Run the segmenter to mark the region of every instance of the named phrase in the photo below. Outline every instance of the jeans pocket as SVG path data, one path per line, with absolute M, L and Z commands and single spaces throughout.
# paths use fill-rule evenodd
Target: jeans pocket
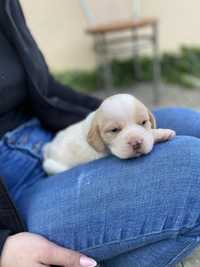
M 13 131 L 9 132 L 3 137 L 3 141 L 5 142 L 8 147 L 14 150 L 17 150 L 30 155 L 35 158 L 42 160 L 43 156 L 42 149 L 44 144 L 48 142 L 52 139 L 53 135 L 54 134 L 50 132 L 43 128 L 40 123 L 37 119 L 32 119 L 24 124 Z
M 1 139 L 0 144 L 0 174 L 3 178 L 3 179 L 12 198 L 16 199 L 23 190 L 25 188 L 30 185 L 35 183 L 44 174 L 41 163 L 43 158 L 42 151 L 43 146 L 46 142 L 51 141 L 52 133 L 47 131 L 40 125 L 39 121 L 34 119 L 23 125 L 13 131 L 9 132 Z
M 34 176 L 35 176 L 36 170 L 41 169 L 40 165 L 41 167 L 40 161 L 39 159 L 28 154 L 18 149 L 14 149 L 4 146 L 3 149 L 0 146 L 0 151 L 3 152 L 0 156 L 0 174 L 2 177 L 2 179 L 7 188 L 9 192 L 12 196 L 18 191 L 22 189 L 24 189 L 22 188 L 36 179 Z

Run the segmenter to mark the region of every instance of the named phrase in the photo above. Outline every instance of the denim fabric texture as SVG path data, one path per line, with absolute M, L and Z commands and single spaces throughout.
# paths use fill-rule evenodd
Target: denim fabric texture
M 200 125 L 200 113 L 187 109 L 168 108 L 154 111 L 159 127 L 176 129 L 177 137 L 171 141 L 155 145 L 154 149 L 151 154 L 130 160 L 121 160 L 111 156 L 82 165 L 54 176 L 47 177 L 42 168 L 42 146 L 53 138 L 53 134 L 42 128 L 38 120 L 34 119 L 11 132 L 7 133 L 0 141 L 0 168 L 9 192 L 29 231 L 39 234 L 60 245 L 80 251 L 85 254 L 93 257 L 98 261 L 103 262 L 104 267 L 162 267 L 173 266 L 191 252 L 200 243 Z

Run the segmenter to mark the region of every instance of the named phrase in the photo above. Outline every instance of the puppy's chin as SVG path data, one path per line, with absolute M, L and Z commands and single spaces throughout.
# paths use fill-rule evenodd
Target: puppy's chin
M 138 151 L 134 151 L 130 148 L 125 147 L 120 149 L 116 149 L 115 147 L 111 147 L 110 150 L 111 154 L 112 154 L 121 159 L 126 159 L 137 158 L 143 155 L 147 154 L 151 152 L 153 148 L 153 142 L 148 143 L 147 145 L 147 143 L 143 145 L 143 147 Z

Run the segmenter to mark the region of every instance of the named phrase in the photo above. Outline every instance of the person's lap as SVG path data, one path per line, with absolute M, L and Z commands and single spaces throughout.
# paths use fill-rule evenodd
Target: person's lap
M 51 139 L 51 135 L 42 129 L 32 131 L 33 124 L 27 132 L 27 128 L 8 135 L 5 139 L 7 144 L 5 156 L 12 150 L 11 158 L 17 161 L 16 168 L 20 166 L 20 170 L 16 176 L 17 186 L 13 186 L 14 181 L 10 182 L 14 170 L 5 172 L 6 182 L 11 189 L 11 194 L 30 232 L 41 234 L 61 245 L 81 251 L 100 260 L 116 258 L 109 262 L 109 266 L 119 266 L 120 260 L 124 260 L 125 255 L 118 256 L 134 250 L 134 253 L 125 254 L 131 262 L 130 266 L 153 266 L 159 258 L 160 264 L 155 266 L 163 266 L 194 246 L 198 243 L 196 236 L 191 235 L 195 229 L 199 234 L 199 210 L 200 202 L 199 191 L 200 181 L 198 173 L 198 169 L 200 158 L 200 139 L 193 137 L 179 136 L 173 141 L 157 145 L 151 154 L 134 160 L 121 160 L 111 157 L 92 162 L 52 177 L 46 177 L 41 168 L 41 148 L 43 143 Z M 185 115 L 188 111 L 182 109 L 182 117 L 179 110 L 168 110 L 164 117 L 160 115 L 164 110 L 156 112 L 159 127 L 171 127 L 170 123 L 174 118 L 180 117 L 176 125 L 178 133 L 187 135 L 188 129 L 192 135 L 200 134 L 196 128 L 200 126 L 200 115 L 196 113 L 190 114 L 191 126 L 184 129 Z M 26 133 L 20 139 L 19 144 L 14 144 L 13 140 L 19 138 L 20 132 Z M 0 159 L 0 165 L 6 161 Z M 147 253 L 152 250 L 157 253 Z M 36 152 L 31 151 L 34 146 Z M 182 237 L 179 242 L 180 232 Z M 147 260 L 149 265 L 144 265 Z M 146 257 L 143 256 L 146 249 Z M 41 143 L 37 144 L 39 138 Z M 199 126 L 195 124 L 199 121 Z
M 192 136 L 200 138 L 200 112 L 195 112 L 191 109 L 187 108 L 161 108 L 163 109 L 158 109 L 154 110 L 154 114 L 156 117 L 157 123 L 159 128 L 170 128 L 176 131 L 178 136 L 179 135 L 183 135 Z

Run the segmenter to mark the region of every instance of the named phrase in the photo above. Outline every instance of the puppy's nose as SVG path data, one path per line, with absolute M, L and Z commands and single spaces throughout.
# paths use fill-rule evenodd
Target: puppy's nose
M 136 139 L 138 140 L 133 140 L 128 142 L 129 145 L 132 146 L 133 150 L 139 150 L 141 148 L 143 141 L 143 139 Z

